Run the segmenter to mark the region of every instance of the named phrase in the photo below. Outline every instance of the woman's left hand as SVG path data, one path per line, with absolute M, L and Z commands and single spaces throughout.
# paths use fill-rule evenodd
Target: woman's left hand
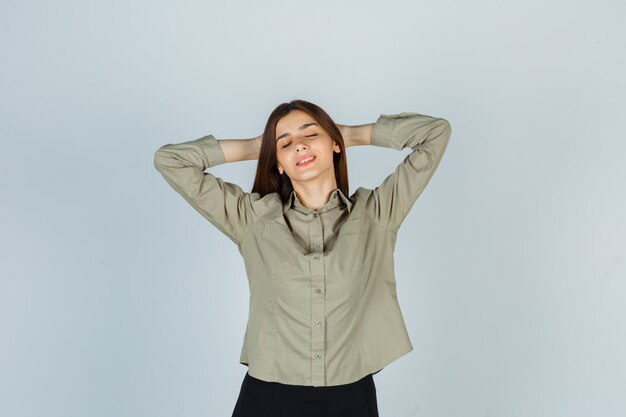
M 345 147 L 347 148 L 347 147 L 351 146 L 350 141 L 350 126 L 337 124 L 336 125 L 340 132 L 343 138 Z

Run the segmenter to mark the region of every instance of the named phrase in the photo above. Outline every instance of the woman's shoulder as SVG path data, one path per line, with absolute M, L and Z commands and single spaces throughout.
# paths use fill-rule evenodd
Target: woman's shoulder
M 269 193 L 262 196 L 259 192 L 246 193 L 249 200 L 249 205 L 258 216 L 262 216 L 265 214 L 281 210 L 284 206 L 281 200 L 280 196 L 278 192 Z

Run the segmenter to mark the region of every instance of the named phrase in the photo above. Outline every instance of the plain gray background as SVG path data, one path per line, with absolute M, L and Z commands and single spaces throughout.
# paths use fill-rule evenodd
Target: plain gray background
M 0 415 L 10 417 L 171 417 L 230 416 L 246 369 L 238 363 L 248 310 L 248 290 L 243 262 L 233 244 L 174 192 L 153 167 L 153 153 L 161 145 L 195 139 L 210 133 L 221 139 L 251 137 L 260 134 L 273 107 L 297 97 L 320 104 L 340 124 L 374 123 L 378 115 L 409 111 L 447 118 L 454 130 L 443 162 L 400 229 L 395 256 L 399 299 L 415 349 L 375 376 L 381 417 L 553 417 L 624 416 L 626 412 L 626 305 L 626 222 L 624 106 L 626 62 L 625 5 L 618 1 L 336 1 L 205 2 L 201 1 L 1 1 L 0 186 Z M 348 148 L 350 188 L 377 186 L 408 153 L 373 147 Z M 251 190 L 256 161 L 216 166 L 212 173 Z

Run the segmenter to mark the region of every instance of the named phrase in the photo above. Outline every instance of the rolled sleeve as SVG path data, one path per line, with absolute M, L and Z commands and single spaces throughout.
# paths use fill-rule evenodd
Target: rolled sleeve
M 399 150 L 409 147 L 413 150 L 382 183 L 374 189 L 371 197 L 368 203 L 370 212 L 375 221 L 393 230 L 398 229 L 415 202 L 426 186 L 437 168 L 443 156 L 451 135 L 451 127 L 447 120 L 411 112 L 388 115 L 381 114 L 377 120 L 372 130 L 372 145 Z
M 220 144 L 212 134 L 195 140 L 173 144 L 164 145 L 155 151 L 154 158 L 154 165 L 171 187 L 177 192 L 197 211 L 234 242 L 239 245 L 251 220 L 251 194 L 243 191 L 239 185 L 225 181 L 209 172 L 204 172 L 205 169 L 225 163 L 225 157 Z

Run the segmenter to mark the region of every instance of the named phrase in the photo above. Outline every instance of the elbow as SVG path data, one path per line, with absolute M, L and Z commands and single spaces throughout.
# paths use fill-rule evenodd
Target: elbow
M 440 121 L 441 125 L 442 125 L 445 132 L 447 133 L 451 133 L 451 126 L 448 120 L 441 118 Z
M 157 149 L 154 153 L 153 160 L 153 164 L 155 168 L 159 171 L 161 171 L 164 166 L 165 168 L 167 160 L 168 159 L 164 150 L 165 145 Z
M 452 131 L 451 125 L 450 124 L 448 120 L 441 118 L 437 120 L 437 130 L 440 136 L 446 137 L 446 141 L 448 141 L 451 135 Z

